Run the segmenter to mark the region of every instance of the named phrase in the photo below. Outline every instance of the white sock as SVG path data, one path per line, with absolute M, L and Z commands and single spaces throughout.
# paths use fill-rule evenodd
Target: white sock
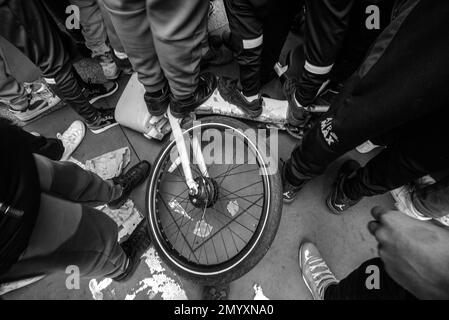
M 259 95 L 258 94 L 251 96 L 246 96 L 243 94 L 247 101 L 250 102 L 254 101 L 254 100 L 258 99 Z

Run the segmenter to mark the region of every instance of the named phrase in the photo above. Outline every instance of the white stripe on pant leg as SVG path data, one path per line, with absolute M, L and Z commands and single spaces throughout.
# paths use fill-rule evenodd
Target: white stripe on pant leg
M 262 35 L 257 38 L 253 39 L 243 39 L 243 49 L 253 49 L 258 47 L 262 45 L 263 43 L 263 35 Z
M 305 61 L 304 69 L 313 74 L 323 75 L 328 74 L 331 70 L 333 66 L 333 64 L 328 66 L 324 66 L 322 67 L 313 65 L 307 61 Z
M 47 84 L 54 84 L 55 86 L 56 82 L 54 78 L 44 78 L 46 77 L 43 78 Z

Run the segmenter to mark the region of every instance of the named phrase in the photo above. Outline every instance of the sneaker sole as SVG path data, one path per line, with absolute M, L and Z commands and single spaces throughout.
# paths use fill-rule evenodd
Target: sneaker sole
M 10 110 L 11 113 L 19 120 L 23 122 L 26 122 L 34 119 L 43 113 L 47 111 L 53 107 L 57 104 L 51 105 L 46 104 L 48 105 L 40 109 L 36 110 L 36 112 L 27 116 L 23 115 L 21 115 L 15 112 Z
M 334 208 L 331 201 L 333 192 L 330 193 L 326 200 L 326 204 L 328 208 L 331 212 L 332 214 L 336 215 L 340 215 L 345 212 L 343 211 L 339 211 Z
M 95 134 L 99 134 L 109 129 L 119 125 L 118 123 L 115 123 L 111 124 L 107 126 L 97 129 L 95 129 L 89 128 L 90 131 Z
M 118 83 L 114 83 L 114 89 L 107 93 L 102 95 L 100 95 L 94 98 L 89 100 L 89 103 L 93 104 L 94 103 L 99 100 L 107 97 L 112 95 L 117 91 L 119 87 Z

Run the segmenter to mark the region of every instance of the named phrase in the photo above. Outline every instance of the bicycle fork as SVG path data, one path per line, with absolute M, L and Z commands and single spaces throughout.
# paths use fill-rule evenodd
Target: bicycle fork
M 180 125 L 180 119 L 174 118 L 170 111 L 167 113 L 170 125 L 171 126 L 177 149 L 179 157 L 173 162 L 174 167 L 169 168 L 174 170 L 181 163 L 187 185 L 189 189 L 189 193 L 192 195 L 198 194 L 198 186 L 197 182 L 193 178 L 192 171 L 190 165 L 190 159 L 189 154 L 186 147 L 186 140 L 182 129 Z M 201 147 L 200 141 L 198 139 L 197 135 L 193 134 L 193 138 L 190 144 L 190 138 L 188 139 L 189 145 L 191 145 L 193 149 L 193 157 L 201 172 L 202 176 L 208 177 L 207 169 L 202 152 Z

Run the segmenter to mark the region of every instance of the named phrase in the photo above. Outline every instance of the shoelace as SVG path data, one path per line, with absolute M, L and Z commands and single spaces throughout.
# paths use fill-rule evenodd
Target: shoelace
M 327 286 L 331 283 L 338 281 L 325 262 L 322 258 L 314 257 L 310 257 L 307 261 L 313 280 L 320 296 L 323 297 L 324 291 Z M 322 268 L 322 271 L 314 271 L 318 268 Z
M 78 139 L 79 135 L 78 131 L 75 129 L 69 130 L 71 129 L 69 129 L 61 135 L 60 133 L 57 133 L 56 137 L 62 141 L 63 141 L 65 147 L 67 142 L 72 145 L 75 144 L 77 139 Z
M 134 172 L 128 173 L 121 179 L 120 183 L 124 189 L 128 189 L 129 188 L 131 184 L 135 179 L 138 174 L 138 172 L 136 171 L 132 171 Z

